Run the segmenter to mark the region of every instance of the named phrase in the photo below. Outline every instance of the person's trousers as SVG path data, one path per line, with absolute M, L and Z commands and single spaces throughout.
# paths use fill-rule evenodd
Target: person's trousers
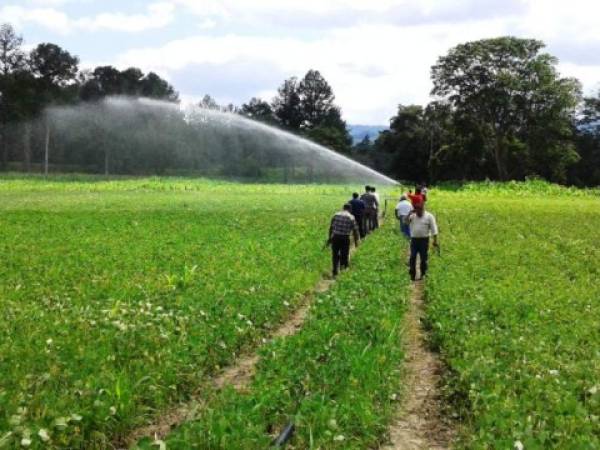
M 364 217 L 361 213 L 361 215 L 356 215 L 355 218 L 356 221 L 359 229 L 359 234 L 361 238 L 361 239 L 365 237 L 366 233 L 365 230 L 365 226 Z
M 401 233 L 407 237 L 409 240 L 410 238 L 410 226 L 406 223 L 405 222 L 405 216 L 402 216 L 400 219 L 400 229 Z
M 333 269 L 332 271 L 334 276 L 339 273 L 340 267 L 344 269 L 348 268 L 349 264 L 350 240 L 350 236 L 334 235 L 331 240 L 332 254 L 332 261 Z
M 377 211 L 374 209 L 367 207 L 364 212 L 365 233 L 367 233 L 367 234 L 376 228 L 375 226 L 377 218 Z
M 418 255 L 420 259 L 420 267 L 421 277 L 425 276 L 428 268 L 428 258 L 429 242 L 429 238 L 412 238 L 410 248 L 409 272 L 412 280 L 416 280 L 416 260 Z

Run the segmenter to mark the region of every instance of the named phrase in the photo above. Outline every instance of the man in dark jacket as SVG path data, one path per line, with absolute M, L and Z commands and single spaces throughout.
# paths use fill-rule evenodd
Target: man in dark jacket
M 364 218 L 365 203 L 359 199 L 359 193 L 353 193 L 352 195 L 353 199 L 349 202 L 352 208 L 351 213 L 355 218 L 358 225 L 360 237 L 362 240 L 365 236 Z
M 361 200 L 364 202 L 365 206 L 364 215 L 365 229 L 365 233 L 367 234 L 374 230 L 376 223 L 377 219 L 378 201 L 376 196 L 372 192 L 370 186 L 365 186 L 365 193 L 361 196 Z

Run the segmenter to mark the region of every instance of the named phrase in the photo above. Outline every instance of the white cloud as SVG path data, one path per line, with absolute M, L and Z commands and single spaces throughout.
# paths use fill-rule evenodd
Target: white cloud
M 212 83 L 209 75 L 202 77 L 203 88 L 214 95 L 210 88 L 222 89 L 223 67 L 231 68 L 231 91 L 236 90 L 235 79 L 247 84 L 253 81 L 248 77 L 264 77 L 265 86 L 256 86 L 256 94 L 248 93 L 247 98 L 237 98 L 238 102 L 245 101 L 252 95 L 259 95 L 261 91 L 271 92 L 276 86 L 265 74 L 270 73 L 282 74 L 277 84 L 292 75 L 303 75 L 310 67 L 320 70 L 333 87 L 338 101 L 347 117 L 352 121 L 364 123 L 387 123 L 398 103 L 426 102 L 430 91 L 429 68 L 435 61 L 436 56 L 445 53 L 449 47 L 466 39 L 469 35 L 494 36 L 505 31 L 500 21 L 489 21 L 484 23 L 476 23 L 458 29 L 442 25 L 419 27 L 374 26 L 368 25 L 332 30 L 315 39 L 244 36 L 238 35 L 214 36 L 197 36 L 171 42 L 159 48 L 138 49 L 125 52 L 118 58 L 119 66 L 136 65 L 148 70 L 172 73 L 185 73 L 191 67 L 202 67 L 205 72 L 215 74 Z M 252 62 L 253 72 L 235 73 L 238 69 L 236 63 L 241 61 Z
M 205 0 L 201 2 L 194 0 L 171 0 L 201 18 L 212 18 L 223 23 L 240 25 L 245 24 L 249 25 L 258 24 L 274 26 L 293 26 L 297 28 L 325 29 L 342 26 L 351 26 L 368 23 L 399 24 L 409 25 L 453 22 L 467 17 L 471 20 L 478 18 L 492 18 L 500 14 L 518 14 L 523 7 L 523 0 L 378 0 L 374 1 L 354 0 L 238 0 Z
M 29 0 L 28 3 L 35 5 L 39 5 L 45 7 L 54 7 L 61 6 L 70 2 L 74 0 Z
M 28 22 L 61 34 L 68 34 L 75 31 L 98 31 L 103 30 L 136 33 L 148 30 L 162 28 L 170 24 L 174 19 L 175 6 L 168 2 L 157 2 L 149 5 L 145 13 L 139 14 L 126 14 L 118 12 L 112 13 L 101 13 L 94 16 L 73 19 L 63 12 L 54 8 L 28 8 L 20 6 L 7 6 L 0 8 L 0 22 L 8 22 L 19 28 Z M 63 4 L 66 0 L 37 0 L 38 3 L 51 4 Z
M 93 17 L 77 19 L 74 24 L 79 28 L 93 31 L 102 30 L 108 30 L 128 32 L 138 32 L 155 29 L 163 28 L 173 22 L 175 9 L 174 5 L 168 2 L 160 2 L 149 5 L 145 14 L 103 13 L 99 14 Z
M 7 22 L 12 24 L 19 29 L 26 23 L 31 23 L 56 32 L 63 33 L 70 28 L 70 22 L 67 15 L 57 10 L 50 8 L 34 8 L 30 9 L 19 6 L 5 6 L 0 9 L 0 23 Z

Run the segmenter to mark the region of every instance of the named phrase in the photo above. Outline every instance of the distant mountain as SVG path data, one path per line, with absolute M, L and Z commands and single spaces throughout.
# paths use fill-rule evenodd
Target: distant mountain
M 378 136 L 380 132 L 389 128 L 388 126 L 366 125 L 348 125 L 348 130 L 353 139 L 353 141 L 355 144 L 361 141 L 368 135 L 371 140 L 375 140 Z

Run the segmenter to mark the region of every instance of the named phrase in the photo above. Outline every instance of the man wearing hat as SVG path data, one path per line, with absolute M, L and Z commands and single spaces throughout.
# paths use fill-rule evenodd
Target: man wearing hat
M 340 268 L 345 269 L 349 267 L 350 236 L 353 235 L 356 247 L 359 243 L 359 232 L 357 223 L 352 213 L 352 205 L 348 203 L 344 205 L 343 210 L 335 214 L 331 221 L 329 232 L 329 237 L 328 241 L 331 245 L 332 251 L 333 277 L 337 276 Z

